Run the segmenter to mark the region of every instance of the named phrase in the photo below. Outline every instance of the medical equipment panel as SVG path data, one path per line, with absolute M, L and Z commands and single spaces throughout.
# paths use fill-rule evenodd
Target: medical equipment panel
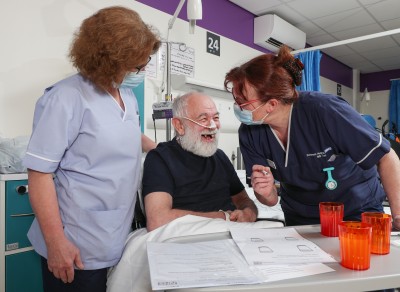
M 23 292 L 28 291 L 43 292 L 42 284 L 40 256 L 34 251 L 27 237 L 27 233 L 34 218 L 33 212 L 29 202 L 27 174 L 0 174 L 0 274 L 0 292 Z

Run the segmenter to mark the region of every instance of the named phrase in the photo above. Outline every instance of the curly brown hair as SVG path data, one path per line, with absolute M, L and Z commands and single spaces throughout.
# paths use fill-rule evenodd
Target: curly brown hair
M 119 6 L 114 6 L 99 10 L 98 12 L 84 20 L 78 31 L 74 34 L 74 38 L 70 50 L 69 56 L 73 64 L 82 75 L 104 90 L 121 82 L 127 72 L 131 71 L 136 67 L 146 63 L 149 56 L 157 51 L 161 44 L 160 39 L 154 28 L 144 23 L 138 13 L 130 9 Z
M 288 104 L 293 103 L 298 97 L 298 93 L 295 87 L 295 81 L 292 74 L 284 67 L 288 62 L 292 62 L 296 59 L 291 54 L 289 48 L 285 46 L 280 48 L 278 55 L 270 54 L 264 54 L 256 57 L 238 67 L 231 69 L 226 75 L 224 83 L 225 89 L 231 92 L 235 87 L 235 92 L 240 93 L 243 97 L 245 88 L 245 82 L 247 82 L 255 89 L 260 100 L 265 102 L 273 98 L 279 100 L 283 103 Z

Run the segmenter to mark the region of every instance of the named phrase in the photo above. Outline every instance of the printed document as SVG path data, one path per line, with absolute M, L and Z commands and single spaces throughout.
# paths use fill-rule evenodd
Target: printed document
M 221 240 L 186 244 L 180 243 L 168 243 L 148 242 L 147 247 L 152 289 L 157 290 L 178 288 L 199 287 L 207 287 L 227 285 L 249 284 L 260 283 L 262 282 L 250 269 L 234 242 L 230 239 Z
M 230 231 L 232 237 L 247 261 L 249 265 L 291 264 L 321 263 L 336 262 L 335 258 L 324 251 L 312 242 L 304 238 L 293 228 L 272 228 L 266 229 L 244 228 L 231 228 Z

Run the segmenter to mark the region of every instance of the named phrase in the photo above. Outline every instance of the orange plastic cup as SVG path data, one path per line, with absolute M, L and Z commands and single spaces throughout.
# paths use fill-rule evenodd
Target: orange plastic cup
M 348 269 L 359 270 L 365 270 L 369 269 L 370 265 L 371 240 L 372 234 L 372 228 L 371 224 L 366 223 L 362 222 L 352 221 L 344 221 L 339 224 L 339 237 L 340 243 L 341 265 Z
M 338 237 L 338 223 L 343 222 L 344 210 L 344 204 L 339 202 L 320 202 L 319 205 L 320 218 L 321 230 L 321 234 L 330 237 Z
M 392 219 L 391 215 L 382 213 L 374 212 L 365 212 L 361 214 L 362 222 L 368 223 L 372 225 L 372 234 L 371 253 L 378 254 L 382 255 L 390 253 L 390 240 L 392 225 Z

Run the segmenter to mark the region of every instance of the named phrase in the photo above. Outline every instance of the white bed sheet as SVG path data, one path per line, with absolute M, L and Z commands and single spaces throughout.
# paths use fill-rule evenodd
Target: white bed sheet
M 260 228 L 283 227 L 282 223 L 278 222 L 264 221 L 260 221 L 252 223 L 244 223 L 230 222 L 219 219 L 213 219 L 188 215 L 177 219 L 151 232 L 147 232 L 145 228 L 137 230 L 131 233 L 127 240 L 123 254 L 119 264 L 110 270 L 108 278 L 107 287 L 107 292 L 144 292 L 151 291 L 150 277 L 146 246 L 146 242 L 150 241 L 159 242 L 163 242 L 173 238 L 194 235 L 228 232 L 230 227 L 245 227 Z

